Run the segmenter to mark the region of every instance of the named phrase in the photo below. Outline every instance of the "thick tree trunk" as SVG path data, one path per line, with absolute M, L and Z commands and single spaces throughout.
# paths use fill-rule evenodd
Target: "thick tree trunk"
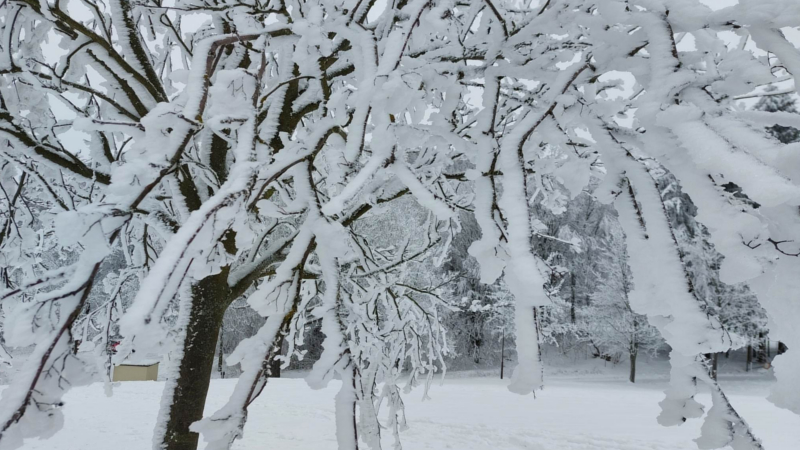
M 753 349 L 751 344 L 747 345 L 746 367 L 746 371 L 750 371 L 752 365 Z
M 717 379 L 716 375 L 717 371 L 717 363 L 718 353 L 707 353 L 703 355 L 705 359 L 709 373 L 709 375 L 713 380 Z
M 282 362 L 280 359 L 272 358 L 269 364 L 269 378 L 280 378 L 281 374 L 281 366 Z M 274 354 L 278 355 L 282 354 L 282 350 L 285 338 L 283 333 L 279 332 L 275 339 L 275 345 L 278 349 Z
M 759 336 L 758 343 L 756 349 L 755 359 L 758 364 L 763 367 L 766 366 L 769 361 L 767 349 L 767 339 L 762 332 Z
M 336 436 L 339 450 L 358 450 L 358 434 L 356 414 L 357 399 L 356 388 L 356 374 L 354 365 L 351 361 L 352 366 L 342 374 L 342 386 L 335 398 L 335 418 L 337 431 Z
M 711 354 L 710 375 L 713 380 L 717 380 L 718 357 L 718 353 Z
M 183 348 L 183 356 L 172 394 L 173 400 L 167 412 L 162 410 L 160 420 L 167 420 L 163 436 L 156 436 L 161 442 L 156 441 L 156 447 L 165 450 L 197 450 L 199 434 L 189 431 L 190 425 L 202 418 L 206 399 L 214 364 L 215 351 L 224 313 L 229 304 L 230 292 L 227 282 L 227 270 L 223 270 L 220 274 L 208 277 L 198 282 L 192 290 L 194 301 L 187 328 Z
M 576 324 L 576 299 L 575 278 L 574 274 L 570 274 L 571 286 L 571 291 L 570 314 L 570 320 L 572 324 Z
M 635 383 L 636 369 L 636 361 L 638 353 L 638 343 L 633 345 L 633 347 L 630 353 L 630 369 L 629 380 L 631 383 Z

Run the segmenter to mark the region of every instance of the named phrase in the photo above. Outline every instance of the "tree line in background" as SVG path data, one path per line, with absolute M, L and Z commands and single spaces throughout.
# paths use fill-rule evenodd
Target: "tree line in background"
M 537 237 L 537 253 L 554 264 L 551 284 L 557 303 L 548 308 L 545 329 L 550 343 L 566 354 L 574 353 L 617 363 L 629 360 L 631 382 L 635 382 L 636 358 L 640 352 L 654 355 L 667 351 L 666 342 L 644 316 L 633 311 L 628 298 L 633 282 L 629 269 L 623 234 L 613 208 L 596 203 L 587 192 L 569 202 L 563 214 L 553 214 L 544 209 L 537 212 L 542 233 L 559 239 Z M 480 235 L 479 226 L 468 214 L 461 214 L 462 229 L 454 236 L 449 255 L 439 267 L 433 268 L 442 280 L 438 287 L 451 309 L 443 316 L 451 350 L 445 359 L 450 370 L 500 367 L 503 359 L 513 362 L 513 300 L 501 280 L 489 286 L 480 282 L 478 262 L 468 253 L 468 248 Z M 730 286 L 719 280 L 720 255 L 708 241 L 708 231 L 695 219 L 696 208 L 689 197 L 681 192 L 678 180 L 654 162 L 653 171 L 668 209 L 669 218 L 679 237 L 682 250 L 691 256 L 690 271 L 709 307 L 716 309 L 728 328 L 736 335 L 737 345 L 746 355 L 744 370 L 767 366 L 772 355 L 766 314 L 745 284 Z M 263 323 L 263 318 L 244 306 L 234 304 L 226 313 L 220 335 L 217 370 L 221 377 L 237 375 L 238 369 L 224 364 L 224 356 L 230 354 L 241 340 L 253 335 Z M 319 321 L 312 321 L 301 349 L 304 359 L 291 362 L 290 369 L 308 370 L 319 356 L 324 338 Z M 791 94 L 767 92 L 752 108 L 759 111 L 798 113 L 795 100 Z M 800 129 L 776 125 L 764 129 L 784 145 L 800 141 Z M 419 206 L 412 204 L 398 209 L 398 217 Z M 709 355 L 715 372 L 720 354 Z M 725 189 L 741 196 L 741 190 L 732 184 Z M 785 344 L 778 342 L 775 346 L 778 353 L 785 352 Z M 272 373 L 280 374 L 279 364 Z
M 633 311 L 628 295 L 633 287 L 622 231 L 613 208 L 595 202 L 589 194 L 582 194 L 567 204 L 563 213 L 557 215 L 538 210 L 542 237 L 536 238 L 536 252 L 552 266 L 548 287 L 554 305 L 542 308 L 542 326 L 547 344 L 554 346 L 560 353 L 589 358 L 598 358 L 617 364 L 627 360 L 630 365 L 630 381 L 635 382 L 637 356 L 642 352 L 652 356 L 668 353 L 668 346 L 657 330 L 647 322 L 646 317 Z M 444 360 L 449 370 L 500 368 L 502 359 L 513 364 L 514 358 L 513 300 L 502 280 L 490 285 L 480 283 L 477 262 L 468 254 L 468 246 L 479 237 L 479 228 L 469 215 L 463 214 L 461 231 L 453 238 L 448 256 L 439 267 L 430 267 L 439 282 L 435 287 L 449 308 L 442 316 L 451 350 Z M 696 208 L 689 197 L 682 193 L 676 179 L 657 165 L 653 170 L 682 249 L 689 261 L 687 267 L 700 294 L 722 319 L 726 328 L 735 336 L 736 346 L 747 354 L 747 360 L 743 369 L 749 371 L 755 363 L 760 367 L 768 363 L 771 355 L 766 314 L 745 284 L 730 286 L 719 280 L 720 255 L 708 241 L 708 232 L 695 220 Z M 248 309 L 234 304 L 226 314 L 220 336 L 217 371 L 222 377 L 235 375 L 238 368 L 226 366 L 222 355 L 230 354 L 239 342 L 255 333 L 263 322 L 262 318 Z M 293 370 L 308 370 L 319 356 L 324 338 L 319 321 L 310 321 L 302 346 L 298 346 L 304 357 L 288 365 Z M 782 111 L 792 111 L 792 99 L 782 99 Z M 420 206 L 408 204 L 396 214 L 403 215 Z M 719 354 L 709 355 L 715 369 Z M 778 343 L 779 352 L 784 351 L 782 343 Z
M 549 343 L 565 354 L 574 353 L 617 363 L 628 360 L 630 367 L 629 381 L 635 382 L 637 356 L 641 352 L 654 356 L 667 350 L 666 342 L 644 316 L 633 311 L 628 296 L 633 284 L 625 247 L 624 237 L 613 208 L 596 203 L 588 192 L 569 202 L 562 214 L 553 214 L 544 209 L 536 212 L 543 235 L 559 238 L 535 237 L 537 254 L 553 264 L 551 287 L 555 304 L 547 308 L 544 327 Z M 468 247 L 481 236 L 479 227 L 468 214 L 461 214 L 462 228 L 453 239 L 448 257 L 440 267 L 432 269 L 439 273 L 441 294 L 451 308 L 443 317 L 451 350 L 445 359 L 450 370 L 490 368 L 500 368 L 503 358 L 513 363 L 513 300 L 502 280 L 490 285 L 480 283 L 478 262 L 468 253 Z M 737 347 L 747 355 L 744 370 L 767 366 L 772 356 L 766 314 L 745 284 L 730 286 L 719 280 L 719 269 L 721 256 L 708 241 L 708 232 L 695 218 L 697 209 L 689 197 L 682 193 L 677 179 L 653 162 L 653 172 L 668 210 L 670 221 L 678 236 L 681 248 L 690 258 L 689 268 L 697 288 L 710 307 L 716 309 L 728 329 L 736 335 Z M 241 340 L 254 334 L 263 322 L 262 318 L 245 307 L 233 305 L 226 314 L 220 337 L 217 370 L 221 377 L 235 375 L 238 369 L 224 364 L 224 355 L 230 354 Z M 303 345 L 304 359 L 291 363 L 291 369 L 308 370 L 319 356 L 324 335 L 318 321 L 308 323 L 309 331 Z M 794 96 L 784 93 L 772 94 L 773 88 L 751 108 L 760 111 L 798 113 Z M 764 129 L 784 145 L 800 141 L 800 129 L 776 125 Z M 715 373 L 720 353 L 709 355 Z M 732 184 L 725 189 L 742 197 L 741 190 Z M 778 342 L 775 346 L 778 353 L 785 352 L 785 344 Z M 399 209 L 398 216 L 404 215 L 414 204 Z M 281 373 L 278 365 L 273 373 Z

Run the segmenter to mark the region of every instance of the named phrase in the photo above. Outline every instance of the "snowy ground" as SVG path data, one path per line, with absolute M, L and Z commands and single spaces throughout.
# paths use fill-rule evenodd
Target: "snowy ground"
M 409 450 L 425 449 L 494 450 L 500 449 L 559 450 L 617 449 L 622 450 L 688 450 L 697 448 L 691 440 L 699 435 L 700 422 L 693 421 L 677 428 L 662 428 L 655 421 L 665 382 L 662 376 L 650 376 L 645 372 L 641 381 L 633 385 L 622 380 L 620 374 L 565 372 L 549 375 L 547 388 L 535 398 L 512 395 L 498 378 L 449 376 L 441 387 L 437 382 L 431 389 L 431 400 L 421 401 L 421 389 L 405 397 L 410 428 L 402 434 L 404 449 Z M 64 429 L 50 440 L 28 442 L 24 448 L 32 450 L 148 450 L 162 386 L 162 382 L 127 382 L 116 388 L 113 398 L 106 398 L 100 384 L 74 390 L 66 396 L 66 421 Z M 335 382 L 324 391 L 311 391 L 303 380 L 285 378 L 271 381 L 261 398 L 252 406 L 244 438 L 234 447 L 239 450 L 274 448 L 286 450 L 336 449 L 332 399 L 339 384 Z M 721 380 L 737 409 L 748 419 L 768 450 L 800 450 L 800 417 L 774 407 L 764 399 L 770 383 L 768 374 L 729 375 Z M 213 380 L 207 411 L 213 411 L 223 403 L 236 380 Z M 711 397 L 702 393 L 700 400 L 708 405 Z M 391 448 L 388 435 L 385 448 Z

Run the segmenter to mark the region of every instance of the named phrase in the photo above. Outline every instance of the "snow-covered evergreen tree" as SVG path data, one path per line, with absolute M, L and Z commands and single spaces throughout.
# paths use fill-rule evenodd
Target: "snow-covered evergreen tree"
M 454 368 L 482 366 L 499 367 L 500 363 L 502 338 L 504 331 L 508 336 L 509 349 L 513 340 L 513 304 L 506 288 L 500 279 L 491 285 L 480 283 L 480 270 L 477 262 L 468 252 L 469 246 L 480 237 L 479 227 L 472 216 L 461 214 L 462 230 L 453 237 L 447 258 L 440 267 L 443 296 L 455 309 L 445 313 L 443 319 L 449 332 L 448 339 L 453 349 L 449 359 L 454 360 Z
M 755 104 L 754 109 L 767 112 L 783 112 L 796 114 L 800 113 L 797 108 L 795 98 L 790 94 L 780 93 L 776 93 L 777 88 L 770 86 L 771 89 L 767 89 L 763 97 Z M 800 140 L 800 130 L 790 126 L 775 125 L 765 128 L 771 135 L 783 144 L 788 144 L 796 142 Z
M 691 198 L 682 191 L 678 180 L 661 166 L 648 160 L 648 167 L 661 193 L 661 197 L 683 261 L 687 276 L 690 281 L 695 296 L 704 302 L 704 308 L 717 318 L 732 342 L 732 348 L 740 348 L 764 339 L 767 333 L 766 314 L 746 284 L 742 283 L 729 285 L 721 281 L 720 271 L 724 258 L 710 242 L 710 232 L 696 218 L 698 211 Z M 753 203 L 739 191 L 733 194 L 739 201 Z M 712 355 L 714 373 L 718 352 Z

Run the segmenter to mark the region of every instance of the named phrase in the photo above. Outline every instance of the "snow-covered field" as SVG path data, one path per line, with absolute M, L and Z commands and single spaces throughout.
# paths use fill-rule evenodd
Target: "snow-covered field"
M 504 450 L 508 449 L 561 450 L 615 449 L 626 450 L 689 450 L 697 448 L 692 439 L 699 435 L 700 421 L 692 421 L 680 427 L 664 428 L 655 423 L 665 382 L 660 378 L 647 378 L 633 385 L 618 378 L 594 375 L 556 375 L 549 377 L 547 387 L 534 398 L 510 393 L 499 379 L 482 377 L 462 378 L 448 377 L 443 384 L 435 383 L 430 392 L 431 400 L 421 401 L 422 390 L 416 390 L 405 397 L 409 429 L 402 434 L 404 449 Z M 105 398 L 101 384 L 75 389 L 66 395 L 66 422 L 63 430 L 50 440 L 28 441 L 23 448 L 31 450 L 148 450 L 163 382 L 126 382 L 119 386 L 111 398 Z M 272 379 L 265 392 L 251 408 L 244 439 L 233 448 L 251 450 L 270 448 L 285 450 L 323 450 L 336 448 L 332 398 L 338 387 L 337 381 L 323 391 L 313 391 L 300 379 Z M 736 407 L 749 421 L 767 450 L 800 450 L 800 417 L 775 407 L 764 399 L 770 383 L 761 375 L 730 376 L 721 380 Z M 206 412 L 221 407 L 236 380 L 213 380 Z M 699 400 L 708 405 L 711 397 L 701 393 Z M 387 431 L 385 448 L 391 448 L 391 437 Z

